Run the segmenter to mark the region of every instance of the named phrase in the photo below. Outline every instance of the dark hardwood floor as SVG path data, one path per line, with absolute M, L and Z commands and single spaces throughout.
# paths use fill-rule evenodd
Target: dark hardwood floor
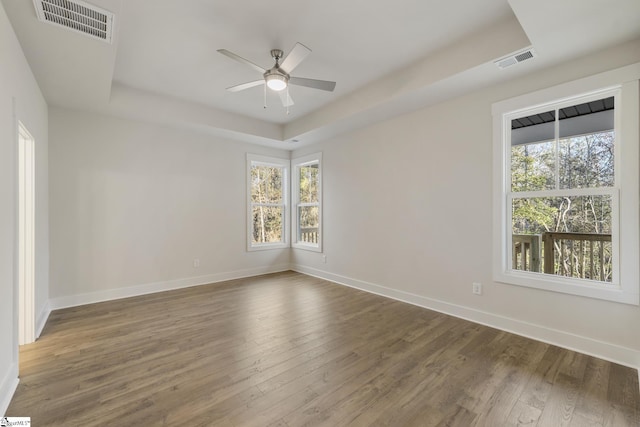
M 640 426 L 640 395 L 637 371 L 606 361 L 293 272 L 287 272 L 72 308 L 53 312 L 39 340 L 20 349 L 20 384 L 6 415 L 31 417 L 33 426 L 144 426 L 167 425 L 194 426 L 569 426 Z

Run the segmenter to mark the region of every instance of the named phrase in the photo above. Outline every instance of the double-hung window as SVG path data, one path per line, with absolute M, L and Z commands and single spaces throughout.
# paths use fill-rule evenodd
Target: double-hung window
M 292 160 L 293 177 L 292 184 L 293 226 L 293 247 L 320 252 L 322 251 L 322 229 L 321 224 L 322 212 L 321 205 L 322 193 L 321 189 L 322 175 L 321 165 L 322 161 L 321 153 L 314 154 Z
M 248 222 L 248 250 L 254 250 L 289 247 L 289 211 L 288 207 L 289 169 L 289 160 L 247 154 L 248 210 L 247 214 Z
M 497 281 L 633 304 L 638 304 L 638 221 L 638 144 L 638 81 L 640 66 L 636 65 L 494 104 L 495 174 L 494 274 Z

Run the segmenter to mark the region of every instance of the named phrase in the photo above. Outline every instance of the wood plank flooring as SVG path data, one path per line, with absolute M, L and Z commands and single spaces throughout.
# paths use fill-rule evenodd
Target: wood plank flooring
M 551 426 L 640 426 L 640 395 L 637 371 L 602 360 L 300 274 L 287 272 L 54 311 L 38 341 L 20 349 L 20 383 L 6 415 L 31 417 L 33 426 L 175 425 L 194 426 Z

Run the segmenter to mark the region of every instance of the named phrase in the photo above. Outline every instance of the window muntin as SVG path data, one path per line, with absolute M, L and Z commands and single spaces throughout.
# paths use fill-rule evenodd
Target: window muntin
M 248 250 L 279 248 L 288 246 L 288 213 L 287 204 L 288 196 L 287 192 L 288 184 L 288 160 L 251 155 L 247 155 L 248 181 Z
M 293 247 L 317 251 L 321 251 L 321 200 L 322 196 L 321 189 L 321 154 L 319 153 L 293 160 L 294 178 L 293 177 L 294 235 Z
M 640 285 L 639 240 L 640 194 L 638 161 L 640 133 L 638 129 L 640 112 L 639 93 L 640 63 L 498 102 L 493 105 L 494 125 L 494 252 L 493 265 L 494 279 L 499 282 L 638 305 Z M 545 246 L 541 234 L 533 232 L 543 221 L 533 224 L 532 218 L 542 217 L 539 207 L 551 208 L 552 217 L 564 220 L 557 212 L 561 208 L 566 210 L 569 201 L 572 207 L 566 213 L 568 233 L 547 231 L 556 240 L 553 253 L 545 255 L 549 259 L 555 256 L 552 273 L 544 273 Z M 589 104 L 594 105 L 598 101 L 614 103 L 596 114 L 572 114 Z M 538 126 L 516 132 L 512 122 L 517 119 L 539 119 Z M 582 247 L 582 254 L 573 255 L 573 271 L 565 251 Z M 594 242 L 578 242 L 575 234 L 595 234 Z M 529 155 L 536 153 L 533 159 L 523 161 L 525 145 Z M 590 272 L 591 252 L 594 256 L 595 270 Z M 575 163 L 582 165 L 582 172 L 575 174 Z M 599 215 L 585 214 L 585 207 L 595 211 Z M 563 113 L 575 119 L 571 121 L 562 118 Z M 529 217 L 521 218 L 527 208 Z M 601 268 L 599 258 L 605 260 Z M 603 126 L 608 122 L 614 126 Z

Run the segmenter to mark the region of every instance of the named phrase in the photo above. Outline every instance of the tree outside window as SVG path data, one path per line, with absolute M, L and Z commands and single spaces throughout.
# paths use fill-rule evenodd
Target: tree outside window
M 286 190 L 288 186 L 287 181 L 288 161 L 280 159 L 259 157 L 250 155 L 248 159 L 249 203 L 249 249 L 265 249 L 277 247 L 283 247 L 287 245 L 287 194 Z
M 301 158 L 293 159 L 293 165 L 294 175 L 292 188 L 294 212 L 294 247 L 317 251 L 321 251 L 321 199 L 322 195 L 321 188 L 321 152 Z
M 639 166 L 640 68 L 635 64 L 500 101 L 492 105 L 494 132 L 494 160 L 493 277 L 496 282 L 529 287 L 549 291 L 638 305 L 640 266 L 637 259 L 640 248 L 640 170 Z
M 511 172 L 513 253 L 515 269 L 539 272 L 606 282 L 611 282 L 613 255 L 611 238 L 614 195 L 607 190 L 603 193 L 601 189 L 612 189 L 615 183 L 614 164 L 615 139 L 613 114 L 614 98 L 608 97 L 569 107 L 518 118 L 512 120 Z M 533 127 L 545 127 L 546 131 L 540 128 L 535 134 L 551 137 L 544 141 L 531 141 L 517 133 L 527 130 L 530 135 Z M 540 259 L 537 263 L 529 260 L 533 255 Z M 531 243 L 535 237 L 540 241 L 536 244 Z M 529 251 L 540 251 L 530 255 Z M 550 249 L 544 245 L 554 245 Z

